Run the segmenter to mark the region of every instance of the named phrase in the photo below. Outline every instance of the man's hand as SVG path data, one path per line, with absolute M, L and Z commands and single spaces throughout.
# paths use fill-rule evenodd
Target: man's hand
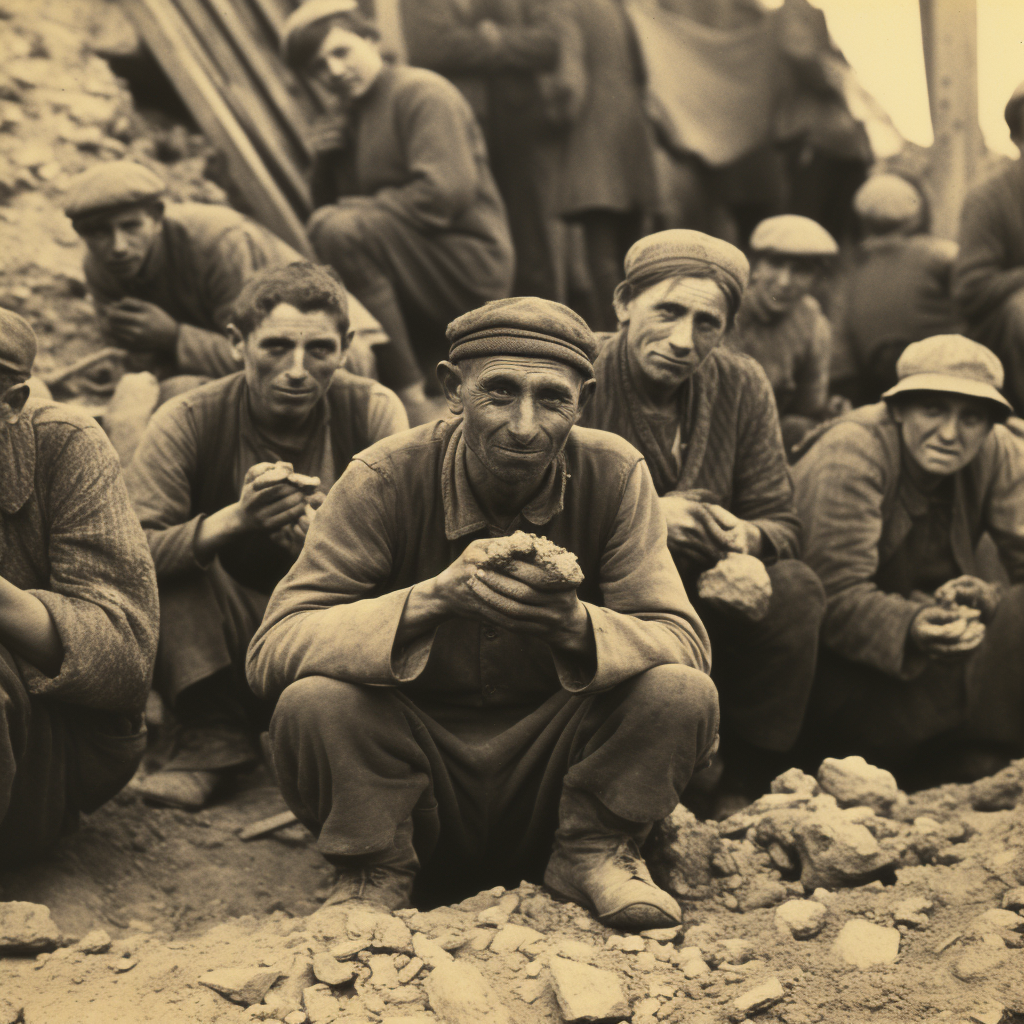
M 1000 601 L 1001 595 L 998 587 L 973 576 L 963 575 L 941 585 L 935 592 L 935 599 L 942 605 L 947 607 L 956 604 L 976 609 L 980 612 L 982 621 L 989 622 L 994 615 Z
M 668 545 L 673 554 L 681 555 L 699 564 L 716 562 L 721 556 L 731 551 L 760 556 L 763 546 L 763 536 L 757 525 L 740 519 L 719 505 L 691 500 L 678 493 L 669 493 L 659 499 L 668 524 Z
M 259 463 L 250 468 L 246 474 L 238 504 L 239 525 L 242 532 L 259 531 L 271 533 L 286 525 L 296 523 L 306 512 L 307 497 L 287 479 L 293 468 L 287 463 Z
M 931 604 L 921 609 L 912 621 L 909 632 L 912 643 L 928 657 L 937 660 L 960 660 L 974 650 L 984 639 L 985 627 L 980 620 L 980 611 L 969 618 L 957 611 Z
M 297 558 L 302 549 L 309 529 L 316 514 L 326 497 L 324 493 L 318 490 L 306 498 L 306 506 L 299 519 L 294 522 L 289 523 L 270 534 L 270 539 L 281 546 L 293 556 Z
M 156 304 L 133 298 L 125 298 L 117 302 L 107 305 L 104 310 L 111 334 L 116 341 L 130 351 L 173 353 L 178 337 L 179 323 Z

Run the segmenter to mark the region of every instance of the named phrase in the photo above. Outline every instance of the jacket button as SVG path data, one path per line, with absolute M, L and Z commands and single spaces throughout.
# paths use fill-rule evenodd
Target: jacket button
M 493 629 L 485 629 L 484 634 L 485 638 L 490 639 L 496 639 L 498 635 L 497 631 Z

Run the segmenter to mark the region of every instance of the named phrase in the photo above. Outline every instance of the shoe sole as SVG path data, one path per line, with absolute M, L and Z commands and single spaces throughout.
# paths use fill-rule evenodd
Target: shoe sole
M 677 926 L 681 923 L 681 915 L 675 919 L 655 904 L 640 902 L 630 904 L 602 916 L 598 914 L 596 907 L 590 898 L 570 883 L 557 885 L 544 878 L 544 884 L 551 892 L 565 900 L 581 906 L 588 910 L 594 918 L 607 926 L 617 930 L 638 932 L 652 929 Z

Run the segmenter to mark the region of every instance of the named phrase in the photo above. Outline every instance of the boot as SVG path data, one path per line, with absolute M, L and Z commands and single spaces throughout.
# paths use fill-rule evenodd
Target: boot
M 419 861 L 412 843 L 413 825 L 411 817 L 398 826 L 393 841 L 383 850 L 361 855 L 331 857 L 337 868 L 337 877 L 333 888 L 323 906 L 333 905 L 352 900 L 357 900 L 385 907 L 389 911 L 409 907 L 413 885 L 419 866 Z
M 619 930 L 636 932 L 681 924 L 680 908 L 673 897 L 655 884 L 639 851 L 639 845 L 650 831 L 650 825 L 640 825 L 615 817 L 593 797 L 583 791 L 564 787 L 559 808 L 559 824 L 543 883 L 555 892 L 587 908 L 605 925 Z

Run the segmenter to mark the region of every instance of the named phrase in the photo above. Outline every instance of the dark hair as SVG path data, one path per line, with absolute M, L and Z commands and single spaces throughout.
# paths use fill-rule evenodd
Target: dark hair
M 286 41 L 285 59 L 289 66 L 296 70 L 303 71 L 316 55 L 325 39 L 332 28 L 338 27 L 367 39 L 375 41 L 380 40 L 380 33 L 373 21 L 359 11 L 351 11 L 327 16 L 294 31 Z
M 686 277 L 713 280 L 722 291 L 727 303 L 727 330 L 732 328 L 742 297 L 742 290 L 736 280 L 716 266 L 701 260 L 682 260 L 672 263 L 670 267 L 662 266 L 623 281 L 615 289 L 615 299 L 624 305 L 629 303 L 640 294 L 662 281 Z
M 944 395 L 957 395 L 976 400 L 990 416 L 992 423 L 1003 423 L 1011 414 L 1011 410 L 1000 403 L 981 396 L 964 395 L 960 392 L 946 391 L 941 391 L 933 389 L 905 390 L 885 399 L 890 409 L 895 408 L 901 411 L 911 406 L 926 403 L 937 394 Z
M 323 311 L 331 315 L 344 338 L 349 328 L 348 298 L 344 288 L 333 269 L 303 261 L 261 271 L 248 281 L 235 301 L 233 323 L 244 339 L 248 337 L 279 304 L 290 304 L 302 312 Z

